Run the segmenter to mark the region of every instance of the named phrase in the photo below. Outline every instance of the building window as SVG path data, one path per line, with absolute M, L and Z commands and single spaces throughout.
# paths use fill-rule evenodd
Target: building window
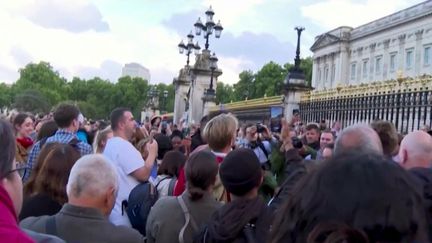
M 356 76 L 356 63 L 352 63 L 351 66 L 351 80 L 355 80 Z
M 406 69 L 408 69 L 412 68 L 413 64 L 413 49 L 409 49 L 411 50 L 407 50 L 406 53 Z
M 375 63 L 375 68 L 376 74 L 380 74 L 381 72 L 382 60 L 381 62 L 382 58 L 381 56 L 377 57 L 376 56 Z
M 367 78 L 368 74 L 368 64 L 369 60 L 368 59 L 364 59 L 366 60 L 363 60 L 363 69 L 362 67 L 363 71 L 363 78 Z
M 424 65 L 426 66 L 431 64 L 432 62 L 431 57 L 432 51 L 431 46 L 428 46 L 424 48 Z
M 396 69 L 396 53 L 391 53 L 390 56 L 390 72 L 394 72 Z
M 319 83 L 321 80 L 321 69 L 318 69 L 318 76 L 317 79 Z

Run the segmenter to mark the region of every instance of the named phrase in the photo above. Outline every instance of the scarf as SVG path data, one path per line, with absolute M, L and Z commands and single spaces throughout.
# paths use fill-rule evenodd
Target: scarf
M 16 141 L 20 144 L 26 149 L 27 149 L 33 145 L 33 140 L 31 138 L 27 137 L 22 137 L 24 138 L 16 138 Z

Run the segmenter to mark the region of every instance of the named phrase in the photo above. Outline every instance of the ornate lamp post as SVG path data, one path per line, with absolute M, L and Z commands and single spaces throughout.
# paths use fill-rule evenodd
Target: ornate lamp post
M 147 93 L 148 98 L 149 96 L 149 102 L 148 104 L 153 111 L 155 112 L 155 109 L 156 111 L 158 105 L 156 101 L 159 94 L 158 90 L 155 89 L 155 87 L 151 87 L 151 88 Z
M 191 31 L 187 36 L 188 41 L 187 44 L 184 44 L 183 39 L 178 45 L 180 55 L 181 54 L 185 53 L 185 54 L 187 57 L 187 66 L 189 66 L 190 59 L 190 55 L 194 50 L 195 54 L 198 54 L 200 49 L 201 49 L 197 41 L 195 45 L 193 42 L 194 36 Z
M 167 113 L 167 103 L 166 101 L 168 96 L 168 92 L 169 91 L 165 90 L 163 92 L 163 108 L 164 112 L 161 113 Z
M 296 27 L 295 29 L 297 32 L 297 47 L 296 51 L 295 64 L 293 68 L 289 72 L 285 80 L 284 94 L 284 98 L 285 114 L 286 119 L 291 119 L 299 111 L 300 107 L 299 105 L 302 93 L 312 90 L 311 86 L 306 84 L 305 76 L 304 72 L 300 69 L 300 40 L 301 32 L 306 29 L 302 27 Z
M 214 100 L 216 93 L 215 95 L 215 90 L 213 87 L 213 79 L 214 73 L 217 68 L 217 65 L 218 59 L 214 52 L 213 55 L 212 55 L 209 57 L 211 74 L 210 79 L 210 84 L 209 89 L 206 90 L 204 95 L 206 100 Z
M 203 35 L 204 39 L 206 39 L 205 49 L 208 50 L 209 44 L 209 37 L 214 33 L 216 38 L 220 38 L 223 28 L 219 20 L 217 24 L 214 23 L 213 18 L 214 14 L 215 14 L 211 6 L 210 6 L 208 10 L 205 13 L 207 18 L 205 24 L 202 23 L 201 18 L 198 18 L 197 22 L 194 24 L 195 28 L 195 35 L 200 36 L 202 31 L 204 32 Z

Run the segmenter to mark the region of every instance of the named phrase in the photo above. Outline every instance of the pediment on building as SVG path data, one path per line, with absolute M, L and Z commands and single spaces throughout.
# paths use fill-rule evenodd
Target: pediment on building
M 318 37 L 318 38 L 315 42 L 310 49 L 313 52 L 318 49 L 329 45 L 332 44 L 340 42 L 341 40 L 340 38 L 334 35 L 327 33 Z

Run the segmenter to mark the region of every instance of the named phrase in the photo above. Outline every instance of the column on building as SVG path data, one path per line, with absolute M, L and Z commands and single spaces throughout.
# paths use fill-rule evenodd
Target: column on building
M 318 88 L 318 63 L 319 57 L 315 57 L 313 60 L 313 64 L 312 79 L 312 87 L 317 88 Z
M 361 83 L 362 81 L 362 66 L 363 62 L 362 60 L 363 48 L 361 47 L 356 49 L 356 57 L 357 62 L 356 69 L 356 85 Z
M 349 84 L 349 69 L 350 65 L 349 50 L 347 44 L 342 44 L 340 50 L 339 59 L 337 63 L 336 72 L 336 80 L 342 84 Z
M 373 43 L 369 45 L 369 50 L 370 56 L 369 60 L 370 66 L 369 73 L 368 78 L 369 76 L 369 83 L 375 81 L 375 55 L 376 43 Z
M 388 78 L 388 77 L 390 62 L 389 47 L 391 39 L 387 39 L 383 41 L 383 45 L 384 49 L 383 58 L 382 57 L 383 63 L 382 74 L 383 80 L 387 80 Z
M 415 71 L 414 75 L 419 76 L 417 75 L 421 75 L 421 69 L 422 61 L 421 63 L 422 58 L 422 54 L 423 48 L 422 44 L 423 34 L 424 30 L 422 29 L 415 31 L 416 40 L 415 55 Z
M 405 64 L 404 60 L 405 54 L 405 46 L 406 34 L 402 34 L 398 36 L 399 44 L 398 66 L 398 70 L 396 71 L 400 71 L 404 70 L 404 66 Z

